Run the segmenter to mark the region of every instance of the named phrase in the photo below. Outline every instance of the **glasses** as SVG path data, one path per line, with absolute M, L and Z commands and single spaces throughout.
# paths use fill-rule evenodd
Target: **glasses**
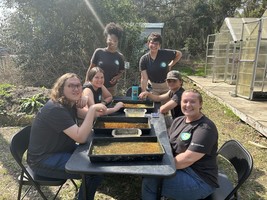
M 173 83 L 177 82 L 177 80 L 171 79 L 167 79 L 168 84 L 169 83 Z
M 82 88 L 82 84 L 80 83 L 78 84 L 71 84 L 67 85 L 67 87 L 73 89 L 71 90 L 80 89 Z

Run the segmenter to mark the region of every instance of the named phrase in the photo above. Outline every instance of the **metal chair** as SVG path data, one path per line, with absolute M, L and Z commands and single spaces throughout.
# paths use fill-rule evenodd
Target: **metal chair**
M 32 187 L 33 186 L 34 186 L 43 199 L 48 199 L 47 198 L 44 194 L 41 189 L 41 186 L 59 186 L 59 187 L 53 199 L 55 199 L 57 196 L 62 187 L 67 180 L 63 179 L 50 178 L 46 177 L 39 176 L 34 173 L 29 166 L 26 165 L 24 159 L 23 161 L 23 156 L 27 150 L 28 148 L 30 136 L 31 126 L 27 126 L 14 135 L 12 139 L 11 138 L 10 149 L 11 153 L 14 158 L 19 165 L 21 169 L 21 173 L 19 177 L 18 178 L 19 183 L 18 200 L 23 199 L 28 193 Z M 27 185 L 29 186 L 25 193 L 21 199 L 22 187 L 23 185 Z M 75 187 L 77 193 L 78 189 L 78 188 L 76 184 L 73 180 L 71 180 Z
M 237 182 L 233 183 L 223 172 L 219 172 L 218 180 L 219 184 L 220 187 L 216 189 L 214 193 L 204 199 L 207 200 L 234 200 L 238 199 L 238 190 L 240 187 L 247 179 L 250 175 L 253 168 L 253 160 L 251 154 L 245 149 L 243 145 L 239 142 L 235 140 L 230 140 L 226 142 L 222 145 L 222 146 L 218 151 L 218 156 L 221 156 L 233 165 L 237 175 Z

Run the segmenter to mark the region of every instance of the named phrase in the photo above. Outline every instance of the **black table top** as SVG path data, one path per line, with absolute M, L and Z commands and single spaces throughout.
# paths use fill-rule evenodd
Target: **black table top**
M 79 174 L 125 174 L 134 175 L 151 176 L 166 177 L 174 175 L 176 170 L 171 149 L 169 142 L 165 123 L 163 115 L 159 114 L 159 118 L 151 118 L 151 123 L 153 127 L 150 134 L 157 135 L 160 142 L 165 149 L 165 153 L 161 161 L 146 161 L 124 162 L 111 162 L 91 163 L 88 154 L 90 139 L 87 144 L 80 145 L 75 151 L 67 163 L 65 167 L 66 171 L 70 173 Z

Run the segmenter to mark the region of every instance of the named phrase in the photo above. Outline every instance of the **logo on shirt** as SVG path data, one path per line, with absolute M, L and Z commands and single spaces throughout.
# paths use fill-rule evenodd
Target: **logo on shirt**
M 98 63 L 98 67 L 99 66 L 103 65 L 103 61 L 99 61 Z
M 118 65 L 119 65 L 119 61 L 117 60 L 115 60 L 115 64 Z
M 97 100 L 101 101 L 102 99 L 102 95 L 99 95 L 99 99 Z
M 182 141 L 186 141 L 186 140 L 190 139 L 191 135 L 191 133 L 183 132 L 182 134 L 181 132 L 181 137 L 180 137 Z
M 162 62 L 160 65 L 160 67 L 165 68 L 167 66 L 166 62 Z

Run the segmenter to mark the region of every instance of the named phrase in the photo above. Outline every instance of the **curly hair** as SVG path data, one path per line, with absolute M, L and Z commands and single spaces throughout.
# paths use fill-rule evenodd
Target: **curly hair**
M 52 88 L 51 92 L 50 97 L 52 101 L 60 103 L 60 104 L 69 106 L 71 103 L 65 96 L 63 90 L 64 92 L 64 88 L 66 80 L 70 79 L 71 78 L 78 78 L 80 80 L 79 76 L 74 73 L 66 73 L 57 79 Z
M 112 22 L 108 24 L 107 24 L 104 30 L 104 36 L 107 37 L 109 35 L 113 34 L 120 40 L 122 36 L 123 32 L 123 28 L 119 25 L 113 22 Z
M 100 72 L 104 74 L 103 68 L 102 70 L 100 67 L 93 67 L 93 68 L 88 71 L 87 72 L 87 76 L 86 74 L 87 79 L 84 81 L 92 81 L 92 80 L 97 73 Z

